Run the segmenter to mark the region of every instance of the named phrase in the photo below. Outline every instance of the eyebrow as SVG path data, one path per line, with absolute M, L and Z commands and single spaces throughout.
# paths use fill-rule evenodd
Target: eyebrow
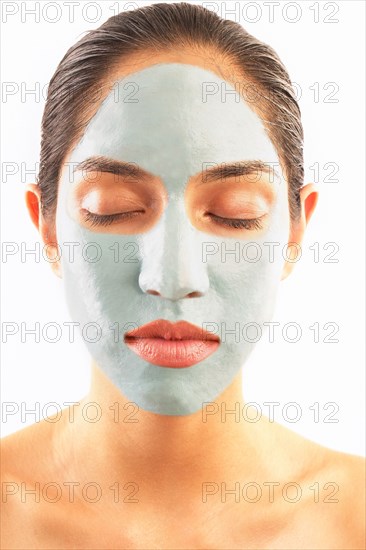
M 96 157 L 91 157 L 77 164 L 74 168 L 73 172 L 79 171 L 88 172 L 100 172 L 111 173 L 120 176 L 126 176 L 138 180 L 144 179 L 144 180 L 153 178 L 154 175 L 146 171 L 133 162 L 127 162 L 119 161 L 102 156 L 94 156 Z
M 223 163 L 210 168 L 202 168 L 202 177 L 203 181 L 200 183 L 208 183 L 230 178 L 254 174 L 257 174 L 258 178 L 264 173 L 269 174 L 272 178 L 275 176 L 280 179 L 279 175 L 272 165 L 280 165 L 277 163 L 267 163 L 257 160 L 251 161 L 239 161 L 232 163 Z
M 263 172 L 270 175 L 273 179 L 273 175 L 280 179 L 279 175 L 272 165 L 277 163 L 268 163 L 258 160 L 250 161 L 239 161 L 232 163 L 222 163 L 213 167 L 208 168 L 207 166 L 213 164 L 207 162 L 205 167 L 201 168 L 202 180 L 199 185 L 206 183 L 220 181 L 226 179 L 248 175 L 257 174 L 258 179 Z M 74 167 L 73 172 L 79 171 L 88 172 L 100 172 L 111 173 L 115 175 L 128 177 L 137 180 L 146 180 L 156 177 L 151 173 L 147 172 L 134 162 L 127 162 L 119 161 L 103 156 L 93 156 L 79 163 Z

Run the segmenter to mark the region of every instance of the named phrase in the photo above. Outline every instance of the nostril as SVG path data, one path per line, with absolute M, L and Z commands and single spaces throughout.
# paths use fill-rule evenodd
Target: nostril
M 188 298 L 202 297 L 202 293 L 198 291 L 193 291 L 195 292 L 192 292 L 188 294 L 187 295 Z
M 189 293 L 184 296 L 186 298 L 191 298 L 200 297 L 204 294 L 198 291 L 194 291 Z M 146 293 L 152 295 L 161 296 L 161 295 L 158 291 L 150 289 L 146 290 Z

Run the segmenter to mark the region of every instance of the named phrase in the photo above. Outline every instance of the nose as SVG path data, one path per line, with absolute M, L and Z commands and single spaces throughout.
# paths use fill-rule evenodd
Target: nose
M 186 213 L 183 201 L 172 201 L 168 205 L 159 222 L 152 230 L 144 235 L 143 242 L 142 262 L 139 277 L 139 285 L 143 292 L 170 300 L 175 301 L 185 298 L 201 297 L 206 293 L 209 287 L 209 281 L 207 271 L 207 264 L 202 262 L 202 246 L 197 232 L 190 223 Z

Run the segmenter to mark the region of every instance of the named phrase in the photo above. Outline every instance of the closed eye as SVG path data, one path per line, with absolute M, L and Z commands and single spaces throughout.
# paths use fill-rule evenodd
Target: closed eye
M 258 230 L 263 229 L 263 224 L 262 226 L 261 219 L 266 215 L 263 215 L 257 218 L 246 219 L 230 218 L 225 218 L 209 212 L 205 214 L 205 215 L 210 217 L 214 222 L 220 225 L 224 225 L 236 229 Z
M 128 220 L 146 211 L 143 210 L 131 211 L 105 215 L 96 214 L 82 208 L 83 220 L 92 227 L 99 226 L 107 227 L 116 221 Z M 242 219 L 240 218 L 227 218 L 208 212 L 205 215 L 218 224 L 235 229 L 257 230 L 264 229 L 261 220 L 265 215 L 257 218 Z
M 93 213 L 85 209 L 81 210 L 83 216 L 83 220 L 88 223 L 91 227 L 96 226 L 106 226 L 110 225 L 116 221 L 126 220 L 136 216 L 137 215 L 145 212 L 144 210 L 124 212 L 107 215 L 101 215 Z

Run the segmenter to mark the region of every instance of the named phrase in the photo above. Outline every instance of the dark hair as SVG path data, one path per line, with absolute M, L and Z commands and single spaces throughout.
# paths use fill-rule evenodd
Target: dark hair
M 261 117 L 267 132 L 276 149 L 288 182 L 290 217 L 292 221 L 298 219 L 300 208 L 299 190 L 303 184 L 303 131 L 300 111 L 288 73 L 274 50 L 251 35 L 239 23 L 223 19 L 213 12 L 198 5 L 182 3 L 157 3 L 113 16 L 98 28 L 89 32 L 69 49 L 59 64 L 49 84 L 46 105 L 43 113 L 40 167 L 38 182 L 41 192 L 42 213 L 45 217 L 54 216 L 56 210 L 58 183 L 62 164 L 72 144 L 83 132 L 91 117 L 90 112 L 93 101 L 98 100 L 103 82 L 110 72 L 131 54 L 170 50 L 186 46 L 195 48 L 197 52 L 214 52 L 217 58 L 224 59 L 227 67 L 233 66 L 242 74 L 243 80 L 252 85 L 260 96 L 253 107 Z

